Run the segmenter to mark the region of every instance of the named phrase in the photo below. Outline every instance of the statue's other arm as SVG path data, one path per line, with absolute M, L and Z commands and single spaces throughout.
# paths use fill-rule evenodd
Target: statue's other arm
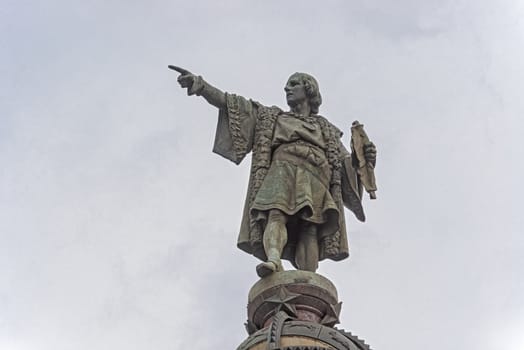
M 377 189 L 374 171 L 376 163 L 376 147 L 369 139 L 361 124 L 358 121 L 354 121 L 351 128 L 351 146 L 356 164 L 355 165 L 362 183 L 367 192 L 368 192 L 371 199 L 376 199 L 376 195 L 375 192 Z
M 353 165 L 353 155 L 346 149 L 342 143 L 340 143 L 341 159 L 342 164 L 341 173 L 341 187 L 342 199 L 345 206 L 354 213 L 358 220 L 365 221 L 365 216 L 361 201 L 362 197 L 362 186 L 356 170 Z
M 345 206 L 353 212 L 360 221 L 365 221 L 365 216 L 362 205 L 363 185 L 362 179 L 359 173 L 359 164 L 356 155 L 347 150 L 341 142 L 340 146 L 342 166 L 341 186 L 342 194 L 342 198 Z M 374 165 L 376 164 L 376 146 L 370 142 L 363 146 L 364 148 L 364 154 L 366 161 Z
M 226 109 L 226 100 L 225 93 L 219 89 L 204 81 L 202 77 L 194 74 L 183 68 L 171 65 L 167 67 L 180 73 L 177 79 L 182 88 L 187 88 L 187 93 L 189 96 L 194 95 L 201 96 L 205 98 L 207 102 L 216 107 L 220 109 Z

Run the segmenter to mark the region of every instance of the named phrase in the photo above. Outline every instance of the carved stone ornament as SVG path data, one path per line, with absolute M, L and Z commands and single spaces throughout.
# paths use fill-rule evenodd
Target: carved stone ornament
M 372 350 L 364 341 L 349 332 L 309 322 L 292 320 L 283 312 L 279 312 L 269 327 L 263 329 L 249 336 L 237 349 L 238 350 L 324 350 Z
M 274 273 L 256 283 L 250 290 L 248 305 L 248 322 L 250 334 L 257 330 L 267 327 L 272 321 L 273 317 L 282 311 L 294 319 L 313 322 L 332 326 L 338 323 L 341 305 L 338 299 L 335 287 L 329 280 L 322 276 L 312 272 L 295 270 Z

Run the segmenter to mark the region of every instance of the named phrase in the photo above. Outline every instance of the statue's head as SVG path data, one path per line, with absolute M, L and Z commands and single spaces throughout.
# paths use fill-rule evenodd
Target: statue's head
M 291 108 L 300 103 L 305 99 L 308 101 L 312 114 L 317 114 L 322 101 L 321 95 L 319 91 L 318 83 L 314 77 L 308 74 L 296 72 L 290 76 L 285 87 L 287 103 Z

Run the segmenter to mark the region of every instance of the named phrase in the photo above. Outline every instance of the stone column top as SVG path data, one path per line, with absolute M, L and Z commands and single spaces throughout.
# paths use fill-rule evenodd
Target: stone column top
M 266 277 L 261 279 L 253 285 L 249 292 L 248 299 L 249 303 L 253 302 L 255 298 L 265 291 L 279 286 L 294 285 L 302 284 L 317 287 L 327 292 L 336 300 L 338 300 L 338 293 L 333 283 L 325 277 L 316 273 L 300 270 L 291 270 L 289 271 L 285 271 L 274 273 Z

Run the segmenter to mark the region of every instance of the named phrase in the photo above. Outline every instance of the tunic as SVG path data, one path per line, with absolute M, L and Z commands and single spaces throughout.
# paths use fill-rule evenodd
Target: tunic
M 265 261 L 266 257 L 262 242 L 268 211 L 276 208 L 287 214 L 289 218 L 287 226 L 288 240 L 281 257 L 295 263 L 295 248 L 299 234 L 305 222 L 317 225 L 319 249 L 319 259 L 341 260 L 347 257 L 349 253 L 343 210 L 343 204 L 354 212 L 358 220 L 365 221 L 361 203 L 362 189 L 350 155 L 340 141 L 342 132 L 324 118 L 316 115 L 305 117 L 284 112 L 277 107 L 267 107 L 255 102 L 233 94 L 226 94 L 227 108 L 220 110 L 213 152 L 239 164 L 249 152 L 253 153 L 248 190 L 237 244 L 239 248 Z
M 305 121 L 287 113 L 283 113 L 277 118 L 272 142 L 272 161 L 269 169 L 250 209 L 251 216 L 258 220 L 265 220 L 265 212 L 271 209 L 279 209 L 289 216 L 295 215 L 302 220 L 317 224 L 325 224 L 328 216 L 339 215 L 338 208 L 329 191 L 331 172 L 325 152 L 327 146 L 318 123 L 313 119 Z

